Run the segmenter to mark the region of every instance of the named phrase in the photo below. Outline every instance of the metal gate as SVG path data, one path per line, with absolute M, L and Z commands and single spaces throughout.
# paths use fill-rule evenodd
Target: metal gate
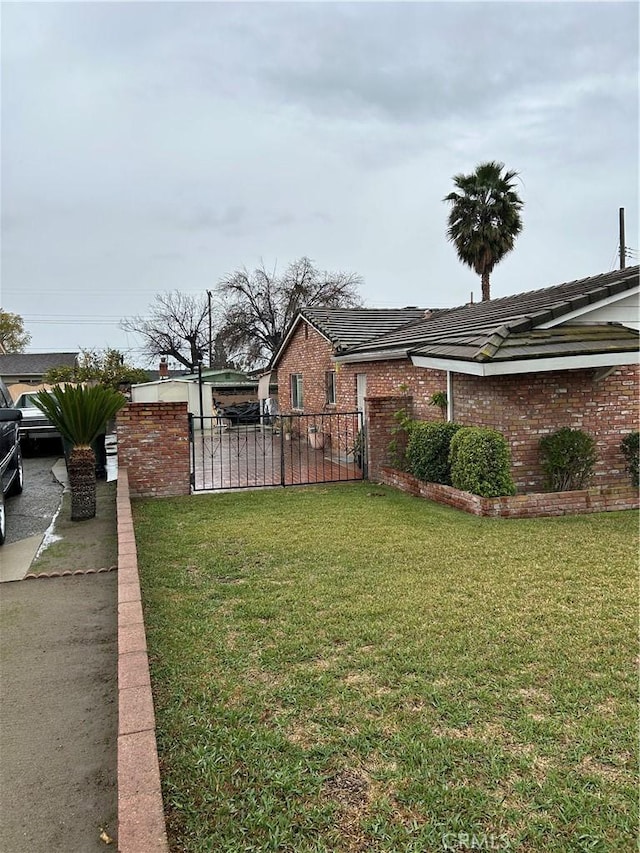
M 189 415 L 191 454 L 191 485 L 193 491 L 253 488 L 268 486 L 285 486 L 358 480 L 366 478 L 366 458 L 362 411 L 332 413 L 279 415 L 275 417 L 262 416 L 259 423 L 241 424 L 219 417 Z

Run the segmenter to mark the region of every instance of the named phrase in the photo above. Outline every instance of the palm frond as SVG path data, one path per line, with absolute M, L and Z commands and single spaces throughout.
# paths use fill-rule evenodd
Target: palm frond
M 34 402 L 61 434 L 66 439 L 74 446 L 89 446 L 102 432 L 108 422 L 126 402 L 126 398 L 111 388 L 98 385 L 92 387 L 67 385 L 67 387 L 55 386 L 50 393 L 42 391 L 35 395 Z

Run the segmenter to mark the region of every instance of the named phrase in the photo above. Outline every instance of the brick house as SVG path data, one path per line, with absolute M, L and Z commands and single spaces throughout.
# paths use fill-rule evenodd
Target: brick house
M 436 311 L 413 309 L 303 309 L 295 319 L 271 365 L 278 373 L 280 411 L 322 412 L 364 410 L 364 399 L 396 397 L 402 392 L 412 399 L 413 415 L 421 420 L 438 420 L 441 412 L 428 402 L 433 392 L 446 391 L 448 402 L 447 418 L 463 425 L 494 427 L 507 437 L 511 446 L 514 479 L 519 491 L 537 491 L 544 485 L 538 461 L 539 438 L 563 426 L 581 428 L 595 437 L 599 459 L 596 468 L 596 483 L 603 485 L 627 480 L 620 442 L 623 435 L 638 428 L 639 367 L 638 360 L 639 267 L 634 267 L 500 299 Z

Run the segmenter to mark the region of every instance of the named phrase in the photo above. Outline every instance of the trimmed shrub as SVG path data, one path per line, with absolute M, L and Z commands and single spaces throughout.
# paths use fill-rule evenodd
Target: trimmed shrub
M 597 457 L 594 439 L 582 430 L 563 427 L 554 433 L 541 439 L 539 445 L 540 461 L 547 485 L 552 491 L 567 491 L 585 488 L 592 476 Z
M 413 422 L 409 434 L 409 439 L 406 451 L 406 457 L 408 469 L 414 476 L 423 481 L 451 485 L 451 475 L 449 461 L 449 453 L 451 440 L 461 426 L 451 422 Z
M 476 427 L 464 427 L 456 433 L 451 441 L 449 460 L 451 468 L 451 484 L 458 489 L 485 497 L 496 497 L 515 494 L 515 488 L 511 475 L 511 456 L 509 446 L 503 435 L 492 429 Z
M 640 432 L 636 431 L 626 435 L 621 444 L 621 448 L 627 462 L 627 470 L 630 474 L 632 483 L 635 488 L 640 487 Z

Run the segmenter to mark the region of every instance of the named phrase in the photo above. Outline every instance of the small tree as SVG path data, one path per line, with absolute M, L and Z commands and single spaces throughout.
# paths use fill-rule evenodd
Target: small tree
M 541 466 L 545 475 L 547 487 L 556 492 L 573 490 L 585 488 L 592 476 L 596 460 L 595 442 L 593 438 L 582 430 L 563 427 L 554 433 L 542 438 L 539 443 L 539 450 Z
M 429 405 L 435 406 L 440 409 L 443 420 L 446 420 L 447 415 L 448 401 L 447 393 L 443 391 L 439 391 L 432 394 L 429 400 Z
M 97 385 L 92 387 L 75 386 L 55 387 L 51 393 L 42 391 L 35 396 L 35 403 L 72 447 L 68 463 L 69 484 L 71 492 L 71 520 L 76 521 L 93 518 L 96 513 L 96 491 L 95 454 L 91 445 L 103 431 L 107 423 L 127 401 L 123 395 L 108 387 Z
M 31 335 L 24 330 L 24 324 L 22 316 L 0 309 L 0 353 L 23 353 L 31 341 Z
M 121 386 L 148 381 L 147 370 L 134 367 L 126 363 L 123 355 L 117 349 L 109 348 L 104 350 L 82 350 L 75 366 L 66 365 L 52 368 L 44 375 L 44 382 L 48 384 L 94 382 L 118 390 Z

